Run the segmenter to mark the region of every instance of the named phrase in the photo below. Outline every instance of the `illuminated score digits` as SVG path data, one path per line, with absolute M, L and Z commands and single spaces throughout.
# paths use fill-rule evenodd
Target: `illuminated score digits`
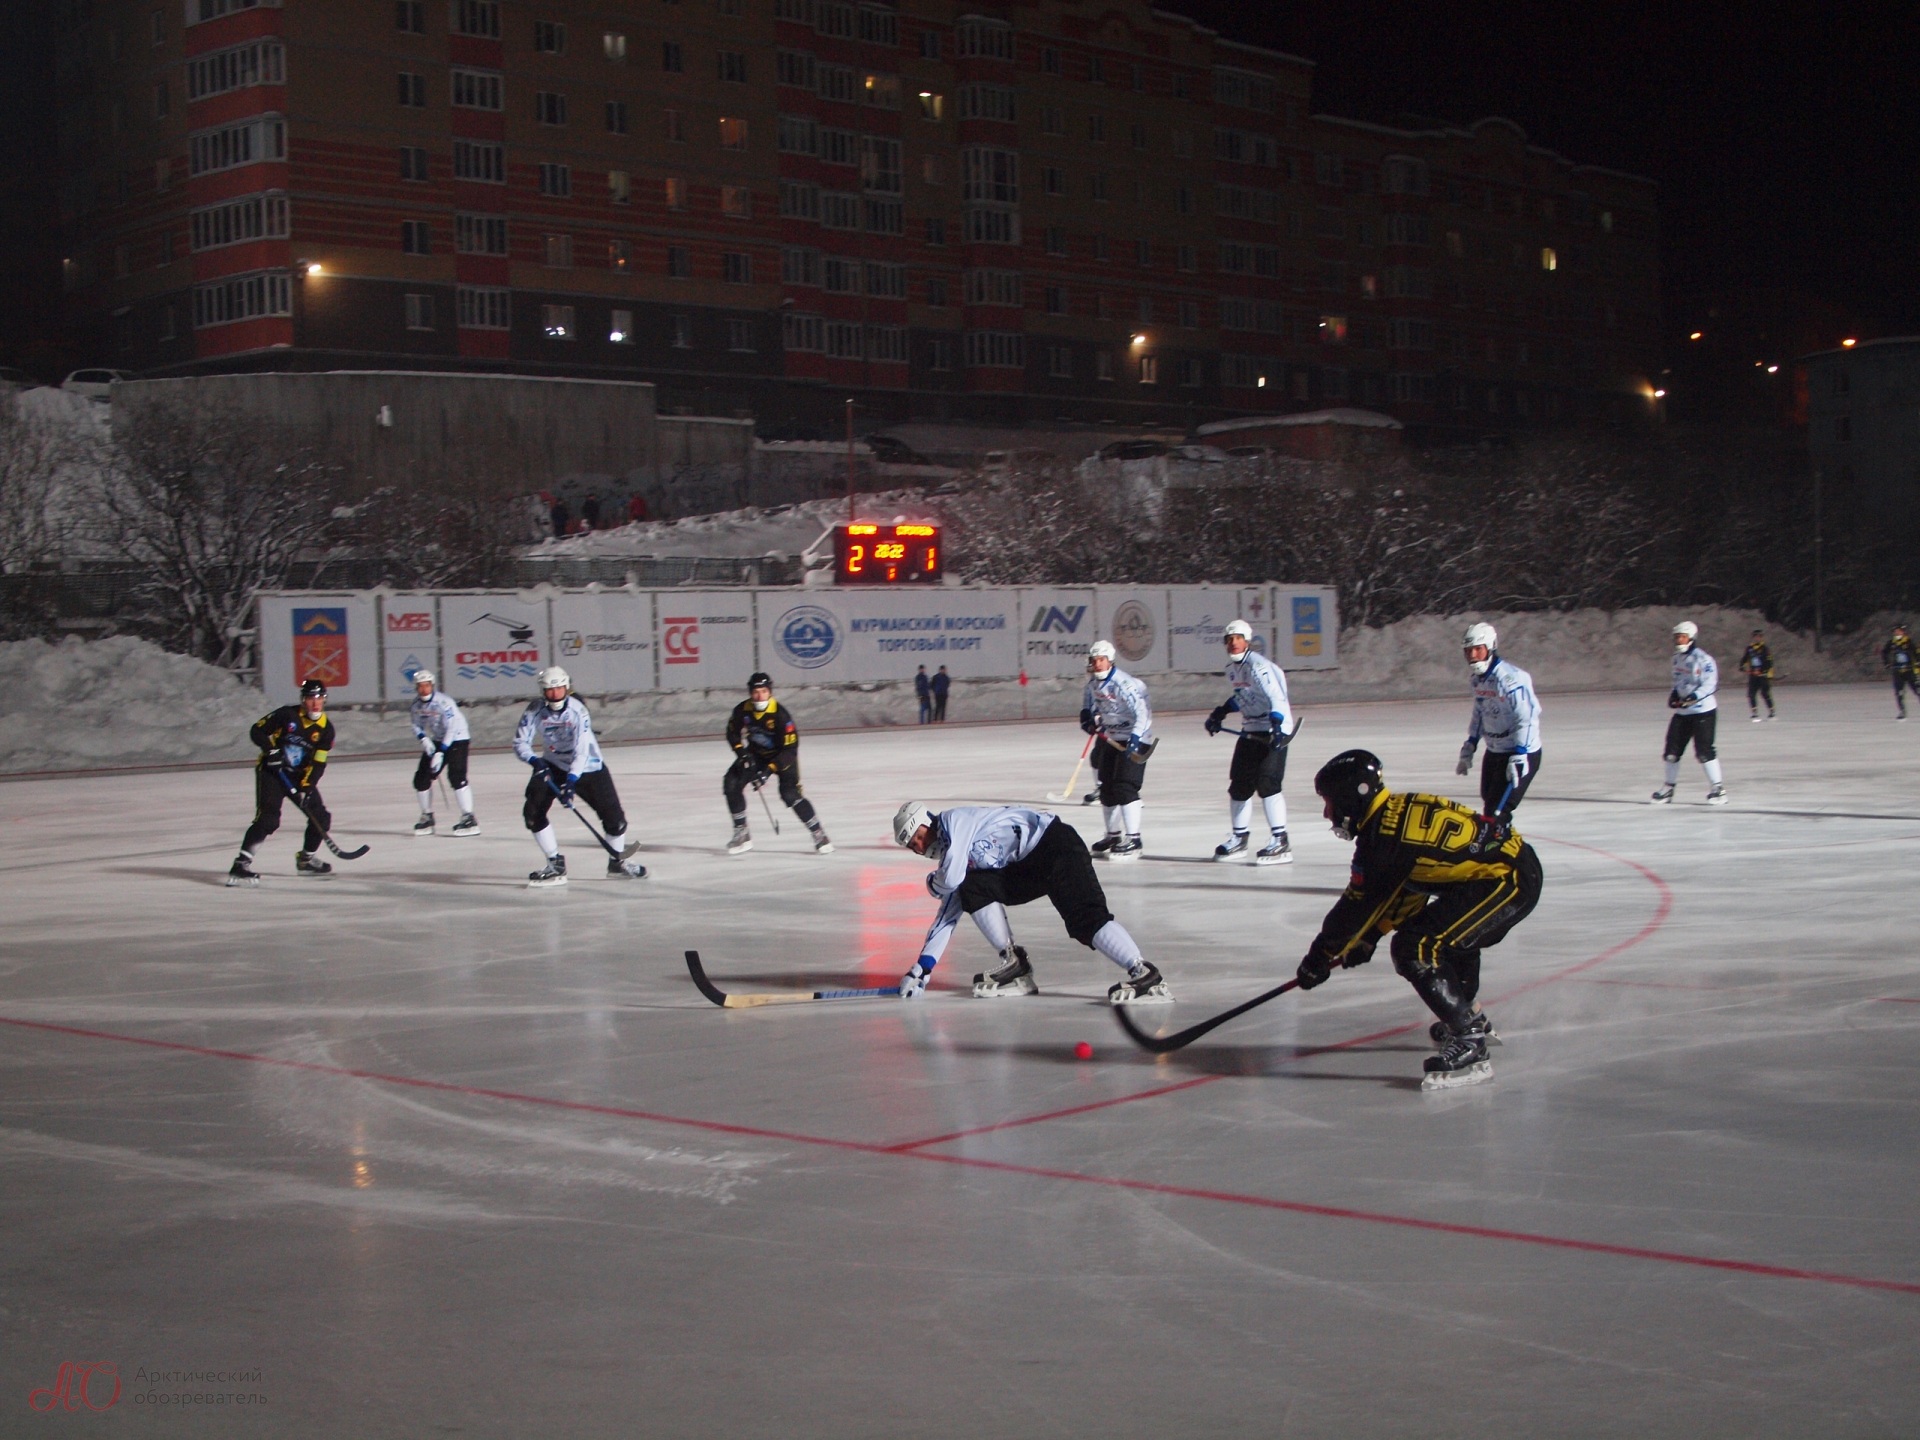
M 835 583 L 883 585 L 936 582 L 940 579 L 940 527 L 924 524 L 885 525 L 858 523 L 837 526 L 835 538 Z

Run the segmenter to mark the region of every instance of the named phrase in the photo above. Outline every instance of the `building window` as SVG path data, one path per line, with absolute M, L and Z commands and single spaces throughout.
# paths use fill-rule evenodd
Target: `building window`
M 155 84 L 153 94 L 153 112 L 156 119 L 166 119 L 170 112 L 170 88 L 164 80 Z
M 818 353 L 824 350 L 824 322 L 821 316 L 786 311 L 782 316 L 782 345 L 788 351 Z
M 613 309 L 610 313 L 608 336 L 609 343 L 619 345 L 633 343 L 633 317 L 631 309 Z
M 570 197 L 572 193 L 571 178 L 571 166 L 560 163 L 544 162 L 539 165 L 539 193 L 544 196 L 560 198 Z
M 1060 196 L 1065 194 L 1064 174 L 1060 167 L 1050 166 L 1042 168 L 1043 192 L 1050 196 Z
M 195 252 L 263 239 L 286 237 L 289 233 L 287 196 L 283 193 L 272 192 L 245 197 L 192 211 L 189 217 L 189 246 Z
M 668 73 L 684 73 L 684 56 L 680 41 L 667 40 L 662 43 L 662 70 Z
M 503 110 L 503 78 L 500 72 L 456 69 L 451 72 L 452 104 L 457 107 L 494 111 Z
M 605 127 L 611 133 L 623 135 L 629 133 L 629 117 L 626 102 L 618 100 L 610 100 L 605 103 Z
M 975 269 L 967 271 L 964 277 L 964 292 L 967 305 L 987 305 L 1018 308 L 1022 305 L 1022 275 L 1016 271 Z
M 1197 329 L 1200 325 L 1200 306 L 1196 300 L 1180 300 L 1178 304 L 1178 323 L 1182 328 Z
M 876 325 L 867 327 L 866 334 L 867 356 L 877 362 L 906 364 L 910 357 L 909 333 L 905 326 Z
M 564 54 L 566 45 L 566 28 L 564 24 L 546 21 L 536 21 L 534 25 L 534 48 L 536 52 L 554 54 Z
M 172 161 L 168 158 L 162 158 L 155 161 L 154 166 L 154 188 L 157 193 L 165 193 L 171 188 L 172 180 Z
M 683 279 L 692 277 L 690 253 L 686 246 L 668 246 L 666 250 L 666 273 L 671 278 Z
M 753 279 L 752 270 L 752 258 L 749 254 L 737 252 L 723 252 L 722 257 L 723 281 L 732 284 L 751 284 Z
M 1105 77 L 1103 57 L 1096 55 L 1088 55 L 1087 60 L 1088 74 L 1087 78 L 1090 83 L 1104 83 Z
M 1045 251 L 1049 256 L 1064 257 L 1069 253 L 1067 233 L 1063 226 L 1051 226 L 1046 229 L 1044 236 Z
M 617 238 L 609 241 L 608 250 L 608 258 L 609 268 L 618 271 L 630 270 L 632 263 L 632 241 Z
M 1043 303 L 1046 313 L 1050 315 L 1063 315 L 1067 313 L 1067 303 L 1065 287 L 1055 285 L 1043 287 Z
M 610 203 L 625 205 L 631 202 L 631 176 L 629 172 L 621 171 L 610 171 L 607 175 Z
M 686 138 L 683 113 L 676 109 L 668 109 L 663 112 L 665 140 L 674 143 L 685 143 Z
M 1104 348 L 1095 351 L 1095 377 L 1097 381 L 1109 382 L 1113 381 L 1115 372 L 1113 352 Z
M 498 0 L 454 0 L 453 9 L 454 30 L 459 34 L 499 40 L 501 35 Z
M 396 29 L 404 33 L 425 34 L 426 30 L 424 0 L 396 0 Z
M 1139 357 L 1139 384 L 1144 385 L 1157 385 L 1159 380 L 1159 357 L 1151 354 L 1144 354 Z
M 944 217 L 926 217 L 924 224 L 925 243 L 932 247 L 943 247 L 946 243 L 946 229 Z
M 903 192 L 901 144 L 898 140 L 875 136 L 861 136 L 859 160 L 863 188 L 869 192 L 885 194 L 899 194 Z
M 822 191 L 820 196 L 821 204 L 820 224 L 825 228 L 851 231 L 860 229 L 860 197 L 856 195 L 829 191 Z
M 781 259 L 781 279 L 784 284 L 799 286 L 817 287 L 821 285 L 821 253 L 817 250 L 805 247 L 783 247 Z
M 945 172 L 944 157 L 934 154 L 926 154 L 922 160 L 922 177 L 924 183 L 934 186 L 944 185 L 946 179 Z
M 565 126 L 568 122 L 568 104 L 566 94 L 557 92 L 537 92 L 535 96 L 535 118 L 538 123 L 553 126 Z
M 928 340 L 927 353 L 928 370 L 936 372 L 950 372 L 953 368 L 953 352 L 951 339 L 944 337 L 933 337 Z
M 189 60 L 185 68 L 187 98 L 193 101 L 247 87 L 284 83 L 284 49 L 278 41 L 264 40 L 216 51 Z
M 608 61 L 623 61 L 627 53 L 627 38 L 625 34 L 616 32 L 605 32 L 603 36 L 603 53 Z
M 728 350 L 735 353 L 751 353 L 757 350 L 753 320 L 741 318 L 729 318 L 728 323 Z
M 1089 116 L 1088 125 L 1088 138 L 1091 143 L 1105 143 L 1107 138 L 1105 115 L 1097 112 Z
M 456 289 L 457 325 L 462 328 L 506 330 L 510 327 L 510 292 L 503 288 L 471 287 L 463 286 Z
M 399 159 L 400 177 L 403 181 L 426 182 L 430 180 L 427 152 L 424 147 L 404 146 L 399 148 Z
M 1555 271 L 1558 267 L 1558 258 L 1557 251 L 1551 247 L 1543 247 L 1540 252 L 1540 266 L 1543 271 Z
M 189 174 L 196 176 L 259 162 L 285 159 L 285 123 L 279 116 L 266 116 L 213 130 L 200 132 L 189 137 Z
M 1137 317 L 1138 323 L 1144 326 L 1152 323 L 1154 316 L 1154 309 L 1152 297 L 1148 295 L 1141 295 L 1138 300 L 1137 307 Z
M 666 177 L 663 181 L 663 200 L 666 208 L 670 210 L 683 210 L 687 203 L 687 183 L 682 177 Z
M 860 290 L 860 265 L 856 260 L 829 256 L 823 260 L 823 288 L 830 293 L 857 294 Z
M 923 90 L 917 94 L 919 109 L 923 120 L 936 123 L 944 119 L 944 96 L 938 93 Z
M 749 127 L 747 119 L 735 117 L 721 117 L 718 122 L 720 143 L 723 149 L 736 150 L 744 150 L 748 148 Z
M 919 54 L 922 59 L 939 60 L 941 53 L 940 37 L 937 31 L 923 30 L 919 37 Z
M 456 252 L 466 254 L 481 254 L 505 256 L 509 253 L 508 234 L 508 221 L 504 216 L 460 213 L 455 216 Z
M 400 72 L 397 76 L 397 102 L 404 107 L 422 108 L 426 105 L 425 78 L 421 73 Z
M 1071 348 L 1063 345 L 1053 345 L 1048 347 L 1048 374 L 1050 378 L 1061 379 L 1072 379 L 1074 374 Z
M 572 305 L 544 304 L 542 308 L 542 333 L 550 340 L 570 341 L 576 338 L 575 325 L 575 310 Z
M 568 235 L 546 235 L 544 239 L 544 264 L 551 268 L 571 268 L 573 263 L 572 237 Z
M 817 186 L 803 182 L 781 180 L 779 191 L 779 212 L 782 217 L 811 221 L 817 221 L 819 217 L 819 190 Z
M 1041 49 L 1041 68 L 1044 74 L 1059 76 L 1064 73 L 1060 51 L 1054 47 L 1048 46 Z
M 160 320 L 157 337 L 160 342 L 171 342 L 177 338 L 177 315 L 174 305 L 163 305 L 159 313 Z
M 777 117 L 776 136 L 776 147 L 780 152 L 812 156 L 818 154 L 820 149 L 819 129 L 811 118 L 782 114 Z
M 505 184 L 504 148 L 502 144 L 460 140 L 453 141 L 453 172 L 456 179 Z
M 165 11 L 156 10 L 151 13 L 151 39 L 153 46 L 157 48 L 163 46 L 167 39 L 167 32 Z M 169 339 L 173 338 L 170 330 L 163 338 Z M 171 315 L 169 311 L 166 322 L 171 326 Z
M 831 358 L 852 359 L 866 358 L 861 327 L 854 323 L 829 320 L 825 326 L 825 342 L 826 352 Z
M 907 268 L 901 264 L 878 262 L 866 262 L 863 268 L 866 293 L 873 297 L 903 300 L 907 298 Z
M 1197 252 L 1196 247 L 1189 245 L 1181 245 L 1177 247 L 1176 258 L 1177 268 L 1184 272 L 1197 272 Z
M 747 84 L 747 65 L 746 56 L 741 52 L 719 51 L 717 55 L 717 64 L 718 78 L 721 82 Z
M 1065 132 L 1063 113 L 1059 108 L 1051 106 L 1043 106 L 1041 112 L 1041 129 L 1043 133 L 1052 136 L 1064 136 Z
M 1175 365 L 1176 383 L 1185 388 L 1198 388 L 1204 384 L 1204 366 L 1198 358 L 1184 357 L 1176 360 Z
M 691 317 L 684 314 L 670 315 L 670 344 L 673 349 L 693 349 L 693 330 Z
M 253 273 L 195 287 L 193 292 L 194 328 L 200 329 L 265 317 L 291 315 L 291 281 L 287 271 Z
M 411 220 L 401 222 L 401 236 L 403 253 L 418 255 L 431 254 L 430 225 L 425 221 Z
M 961 57 L 997 59 L 1010 62 L 1015 59 L 1013 26 L 1004 21 L 977 16 L 969 16 L 960 20 L 957 29 L 958 52 Z
M 1025 366 L 1025 336 L 1017 332 L 969 331 L 963 336 L 965 363 L 970 368 L 1000 368 L 1019 369 Z
M 931 308 L 945 308 L 948 304 L 948 288 L 947 277 L 940 275 L 928 276 L 926 283 L 926 303 Z
M 1012 122 L 1016 120 L 1015 92 L 1011 86 L 985 84 L 966 84 L 958 92 L 958 117 L 963 120 L 982 120 Z
M 434 298 L 431 294 L 407 293 L 405 297 L 405 327 L 411 331 L 431 331 L 435 329 Z

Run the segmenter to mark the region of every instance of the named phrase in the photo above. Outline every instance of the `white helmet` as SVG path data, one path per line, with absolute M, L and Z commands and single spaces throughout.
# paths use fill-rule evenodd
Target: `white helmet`
M 934 827 L 934 817 L 926 803 L 910 799 L 900 807 L 893 820 L 893 833 L 897 844 L 904 848 L 909 846 L 911 841 L 922 827 Z
M 1087 654 L 1089 662 L 1098 659 L 1104 659 L 1111 664 L 1115 660 L 1117 652 L 1115 647 L 1110 641 L 1102 640 L 1097 640 L 1088 647 Z
M 1251 645 L 1254 633 L 1249 623 L 1242 619 L 1235 619 L 1225 626 L 1222 637 L 1223 641 L 1231 637 L 1238 636 L 1246 640 Z
M 536 678 L 538 686 L 542 693 L 550 689 L 559 688 L 570 691 L 570 677 L 566 671 L 557 666 L 550 666 L 538 672 Z M 548 698 L 547 703 L 550 707 L 557 709 L 565 703 L 565 696 L 557 703 Z
M 1469 660 L 1470 672 L 1476 676 L 1484 674 L 1490 667 L 1497 644 L 1497 633 L 1492 626 L 1484 622 L 1477 622 L 1468 627 L 1463 638 L 1463 649 L 1470 651 L 1475 647 L 1484 646 L 1488 652 L 1488 658 L 1484 660 Z
M 433 671 L 423 668 L 415 671 L 412 676 L 412 682 L 416 687 L 421 684 L 433 685 L 437 682 Z
M 1698 627 L 1693 621 L 1681 621 L 1672 628 L 1672 635 L 1676 637 L 1684 637 L 1690 646 L 1698 636 Z

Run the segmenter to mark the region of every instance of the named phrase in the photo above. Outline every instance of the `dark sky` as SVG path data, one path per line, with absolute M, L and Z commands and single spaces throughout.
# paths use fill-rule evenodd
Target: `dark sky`
M 1460 123 L 1496 113 L 1520 123 L 1535 143 L 1574 159 L 1644 174 L 1660 182 L 1670 324 L 1686 318 L 1676 298 L 1708 291 L 1782 287 L 1843 307 L 1864 323 L 1877 317 L 1892 330 L 1920 330 L 1920 6 L 1838 0 L 1734 5 L 1708 0 L 1592 0 L 1579 4 L 1452 0 L 1448 3 L 1284 3 L 1280 0 L 1156 0 L 1229 36 L 1316 61 L 1315 106 L 1323 112 L 1383 122 L 1407 111 Z

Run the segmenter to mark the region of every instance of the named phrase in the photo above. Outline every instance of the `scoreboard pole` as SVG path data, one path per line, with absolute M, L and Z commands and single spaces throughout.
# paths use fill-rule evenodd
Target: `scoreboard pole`
M 855 401 L 850 397 L 846 402 L 847 478 L 848 524 L 854 523 L 856 518 L 855 503 L 855 483 L 856 465 L 854 423 Z

